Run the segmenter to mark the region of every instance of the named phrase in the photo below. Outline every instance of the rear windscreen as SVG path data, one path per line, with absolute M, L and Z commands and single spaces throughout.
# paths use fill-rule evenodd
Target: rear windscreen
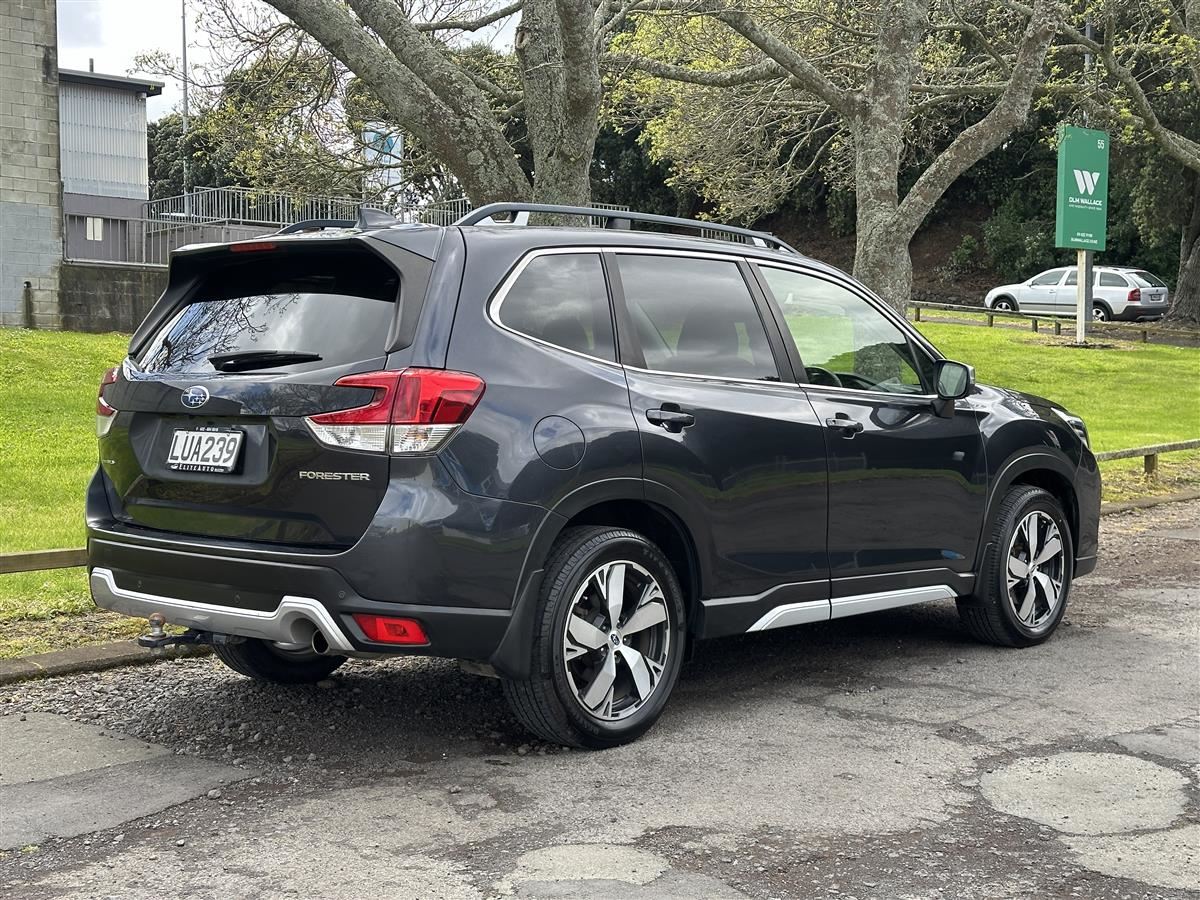
M 1160 288 L 1168 286 L 1163 280 L 1152 274 L 1143 270 L 1137 270 L 1129 273 L 1140 286 Z
M 301 253 L 264 253 L 220 265 L 205 276 L 188 302 L 151 340 L 137 362 L 145 372 L 212 374 L 222 370 L 211 361 L 243 354 L 280 354 L 281 365 L 243 366 L 242 371 L 303 371 L 382 357 L 400 290 L 400 275 L 370 251 L 314 249 Z

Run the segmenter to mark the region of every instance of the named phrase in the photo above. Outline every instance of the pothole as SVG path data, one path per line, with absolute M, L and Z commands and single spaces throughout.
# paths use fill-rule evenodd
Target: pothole
M 1101 835 L 1168 827 L 1184 810 L 1186 780 L 1177 772 L 1152 762 L 1121 754 L 1067 752 L 1048 757 L 1034 757 L 1022 759 L 984 775 L 980 782 L 983 795 L 998 811 L 1034 821 L 1068 834 Z

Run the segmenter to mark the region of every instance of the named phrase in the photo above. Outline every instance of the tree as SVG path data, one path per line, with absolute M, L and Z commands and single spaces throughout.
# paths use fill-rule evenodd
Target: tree
M 218 142 L 212 142 L 200 116 L 192 120 L 186 140 L 183 134 L 181 116 L 177 113 L 171 113 L 147 125 L 149 185 L 149 199 L 154 200 L 178 195 L 184 193 L 184 160 L 188 161 L 190 186 L 196 187 L 250 186 L 236 166 L 230 149 Z
M 637 13 L 637 32 L 618 42 L 612 61 L 655 77 L 700 89 L 687 92 L 690 133 L 700 148 L 720 148 L 714 165 L 706 167 L 696 153 L 685 157 L 683 175 L 717 176 L 717 199 L 727 211 L 749 182 L 757 187 L 758 209 L 742 208 L 743 215 L 768 209 L 773 180 L 785 189 L 819 157 L 844 171 L 855 193 L 856 245 L 854 274 L 899 309 L 909 301 L 913 279 L 908 242 L 949 186 L 1023 124 L 1034 96 L 1045 81 L 1044 59 L 1065 12 L 1055 0 L 1039 0 L 1027 12 L 1013 13 L 986 2 L 936 3 L 931 0 L 863 0 L 849 4 L 823 0 L 749 5 L 718 0 L 658 0 L 655 15 Z M 922 129 L 936 119 L 954 130 L 944 147 L 933 153 Z M 663 128 L 650 129 L 658 149 L 680 147 Z M 907 165 L 923 154 L 914 182 L 902 191 L 901 177 Z M 699 17 L 724 26 L 724 32 L 697 22 Z
M 586 202 L 589 196 L 588 174 L 596 138 L 601 90 L 593 3 L 589 0 L 516 0 L 503 6 L 467 2 L 446 7 L 420 2 L 402 4 L 389 0 L 265 0 L 313 38 L 368 88 L 391 115 L 450 170 L 474 203 L 529 198 L 545 201 Z M 462 64 L 453 46 L 453 36 L 473 32 L 520 13 L 515 42 L 521 89 L 518 97 Z M 505 124 L 522 110 L 534 161 L 532 180 L 522 169 Z
M 1060 27 L 1064 36 L 1097 58 L 1109 80 L 1096 86 L 1094 110 L 1126 130 L 1125 138 L 1131 139 L 1135 130 L 1148 135 L 1181 170 L 1178 188 L 1184 201 L 1179 220 L 1182 227 L 1178 273 L 1170 318 L 1200 324 L 1200 0 L 1165 0 L 1160 4 L 1107 1 L 1091 5 L 1085 14 L 1100 23 L 1102 35 L 1099 41 L 1067 22 Z M 1021 4 L 1008 0 L 1013 9 L 1025 9 Z

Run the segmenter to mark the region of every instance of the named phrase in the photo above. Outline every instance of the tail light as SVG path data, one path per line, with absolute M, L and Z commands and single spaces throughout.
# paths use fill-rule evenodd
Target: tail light
M 100 382 L 96 404 L 96 430 L 99 437 L 104 436 L 111 427 L 117 409 L 110 404 L 105 397 L 105 390 L 107 386 L 117 382 L 120 375 L 120 367 L 113 367 L 105 371 Z
M 310 416 L 306 420 L 314 435 L 324 444 L 340 448 L 401 454 L 432 452 L 440 447 L 469 416 L 484 393 L 485 382 L 473 374 L 441 370 L 411 368 L 396 372 L 376 372 L 346 376 L 335 382 L 336 386 L 374 388 L 374 396 L 363 406 Z
M 1135 288 L 1130 290 L 1127 296 L 1127 302 L 1134 303 L 1140 303 L 1142 298 L 1140 288 Z
M 356 613 L 352 616 L 368 639 L 375 642 L 404 645 L 427 645 L 429 641 L 420 623 L 414 619 L 398 617 Z

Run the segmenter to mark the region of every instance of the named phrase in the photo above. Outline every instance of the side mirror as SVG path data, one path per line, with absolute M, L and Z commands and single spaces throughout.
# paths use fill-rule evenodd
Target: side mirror
M 974 368 L 965 364 L 949 360 L 937 360 L 935 367 L 935 388 L 939 399 L 946 401 L 952 401 L 968 396 L 975 383 Z

